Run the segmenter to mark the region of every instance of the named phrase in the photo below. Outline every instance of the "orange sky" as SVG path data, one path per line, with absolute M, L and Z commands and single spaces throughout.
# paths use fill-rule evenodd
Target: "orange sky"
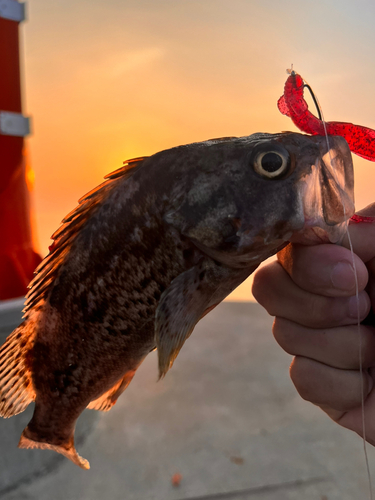
M 61 220 L 76 204 L 79 197 L 99 183 L 105 174 L 119 167 L 124 159 L 146 155 L 177 145 L 216 137 L 295 129 L 290 120 L 279 113 L 276 106 L 286 78 L 285 70 L 293 61 L 295 69 L 307 79 L 318 95 L 326 120 L 349 121 L 375 128 L 375 67 L 372 63 L 375 34 L 373 27 L 375 3 L 365 0 L 264 1 L 234 0 L 78 0 L 74 2 L 65 0 L 29 0 L 28 5 L 28 21 L 22 25 L 25 108 L 24 113 L 32 116 L 34 133 L 28 141 L 31 164 L 35 172 L 34 196 L 38 234 L 41 251 L 46 254 L 50 236 Z M 362 207 L 374 200 L 375 165 L 354 156 L 357 206 Z M 251 298 L 249 281 L 234 292 L 231 298 L 245 300 Z

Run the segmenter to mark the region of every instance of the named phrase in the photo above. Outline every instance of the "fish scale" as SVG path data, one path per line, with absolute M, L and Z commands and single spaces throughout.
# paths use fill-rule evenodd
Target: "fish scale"
M 135 159 L 107 177 L 105 182 L 80 199 L 78 207 L 63 220 L 63 225 L 54 233 L 50 253 L 38 267 L 27 298 L 24 321 L 8 338 L 0 351 L 0 415 L 9 417 L 23 411 L 31 401 L 35 401 L 34 415 L 21 436 L 19 447 L 51 449 L 64 455 L 82 468 L 89 468 L 88 462 L 77 454 L 74 445 L 74 426 L 84 408 L 108 411 L 130 382 L 140 364 L 150 351 L 158 349 L 159 378 L 164 377 L 199 320 L 216 306 L 254 271 L 260 263 L 292 240 L 309 244 L 324 241 L 337 241 L 345 231 L 345 218 L 337 197 L 345 200 L 347 218 L 353 213 L 353 172 L 350 152 L 344 138 L 333 138 L 332 145 L 340 175 L 337 181 L 331 176 L 325 137 L 283 133 L 211 140 L 170 149 L 146 158 Z M 323 198 L 317 182 L 323 176 L 327 180 Z
M 59 339 L 49 346 L 48 353 L 50 364 L 47 370 L 39 370 L 39 366 L 46 366 L 43 342 L 38 342 L 38 336 L 30 355 L 34 361 L 31 370 L 34 374 L 33 383 L 36 390 L 49 386 L 51 393 L 44 404 L 42 416 L 37 411 L 28 427 L 29 436 L 33 436 L 36 427 L 40 438 L 41 431 L 39 422 L 44 419 L 44 411 L 48 413 L 49 427 L 43 431 L 43 440 L 56 440 L 56 428 L 70 428 L 71 424 L 90 402 L 108 390 L 129 372 L 134 373 L 142 360 L 155 346 L 154 332 L 151 319 L 154 315 L 161 294 L 174 277 L 184 271 L 182 245 L 176 247 L 176 236 L 173 231 L 163 233 L 163 224 L 155 217 L 151 228 L 143 227 L 143 241 L 133 238 L 144 215 L 133 216 L 134 230 L 126 233 L 126 243 L 122 243 L 122 238 L 110 242 L 107 233 L 111 220 L 106 223 L 107 230 L 98 224 L 101 214 L 100 208 L 82 236 L 74 243 L 76 247 L 90 245 L 94 227 L 100 227 L 100 240 L 90 253 L 90 268 L 82 266 L 82 262 L 75 259 L 69 260 L 63 266 L 50 293 L 48 303 L 50 308 L 59 311 L 59 317 L 74 317 L 74 325 L 57 320 L 59 327 L 52 336 Z M 74 415 L 67 414 L 66 422 L 62 416 L 59 401 L 66 398 L 75 409 Z M 124 299 L 123 307 L 120 311 L 115 299 L 121 295 Z M 69 359 L 59 356 L 62 350 L 70 353 Z M 103 244 L 110 257 L 103 261 Z M 117 231 L 125 231 L 121 224 L 117 224 Z M 47 328 L 51 336 L 53 325 Z M 81 369 L 85 357 L 85 372 Z M 150 282 L 148 286 L 144 286 L 145 280 Z M 97 286 L 100 279 L 103 286 Z M 75 276 L 73 283 L 70 276 Z

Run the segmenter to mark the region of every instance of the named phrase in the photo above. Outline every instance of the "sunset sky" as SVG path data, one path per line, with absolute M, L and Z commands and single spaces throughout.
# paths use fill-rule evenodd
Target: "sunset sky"
M 105 174 L 121 166 L 124 159 L 146 155 L 178 145 L 215 137 L 296 130 L 290 120 L 279 113 L 276 106 L 287 76 L 285 71 L 290 65 L 310 83 L 319 98 L 326 120 L 347 121 L 375 128 L 375 29 L 375 2 L 371 0 L 264 0 L 260 1 L 242 0 L 28 0 L 28 20 L 21 25 L 24 81 L 24 113 L 33 117 L 33 134 L 28 141 L 31 164 L 35 172 L 34 202 L 40 251 L 46 254 L 50 236 L 61 220 L 77 203 L 78 198 L 100 182 Z M 354 156 L 357 208 L 374 201 L 375 165 Z M 241 286 L 231 298 L 244 300 L 251 298 L 249 282 Z

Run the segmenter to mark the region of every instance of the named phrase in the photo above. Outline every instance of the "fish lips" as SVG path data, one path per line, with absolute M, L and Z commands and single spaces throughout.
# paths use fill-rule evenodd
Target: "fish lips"
M 339 136 L 329 136 L 328 138 L 320 136 L 320 154 L 308 175 L 301 179 L 300 188 L 300 200 L 302 207 L 304 219 L 304 226 L 302 230 L 298 231 L 288 239 L 293 243 L 307 244 L 328 243 L 339 243 L 345 235 L 347 226 L 346 221 L 355 213 L 354 198 L 354 176 L 352 159 L 349 147 L 345 139 Z

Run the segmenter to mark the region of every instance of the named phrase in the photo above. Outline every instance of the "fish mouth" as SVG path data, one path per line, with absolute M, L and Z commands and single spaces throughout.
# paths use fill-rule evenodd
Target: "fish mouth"
M 354 180 L 353 165 L 349 147 L 345 139 L 339 136 L 330 136 L 326 138 L 321 136 L 319 143 L 320 149 L 320 155 L 312 166 L 311 171 L 305 178 L 301 179 L 300 198 L 303 209 L 304 225 L 303 229 L 294 233 L 288 241 L 308 245 L 323 243 L 340 243 L 347 231 L 347 220 L 355 213 L 354 198 Z
M 348 223 L 344 222 L 333 227 L 330 227 L 329 231 L 325 230 L 320 227 L 310 227 L 298 233 L 296 233 L 289 239 L 290 243 L 293 243 L 305 245 L 315 245 L 319 244 L 340 243 L 346 233 L 347 224 Z

